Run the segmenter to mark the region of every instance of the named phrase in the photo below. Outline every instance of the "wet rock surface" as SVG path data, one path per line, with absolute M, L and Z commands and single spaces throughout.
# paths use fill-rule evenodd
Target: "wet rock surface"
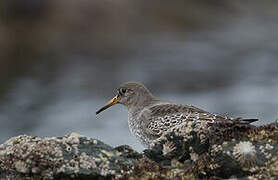
M 192 123 L 186 123 L 171 129 L 153 143 L 152 147 L 140 153 L 125 145 L 114 148 L 96 139 L 87 138 L 75 133 L 62 137 L 42 138 L 31 136 L 23 135 L 11 138 L 4 143 L 0 145 L 0 179 L 174 179 L 210 179 L 233 178 L 256 178 L 261 179 L 274 178 L 278 178 L 278 126 L 277 122 L 258 127 L 250 125 L 238 125 L 231 123 L 221 124 L 201 122 L 196 122 Z

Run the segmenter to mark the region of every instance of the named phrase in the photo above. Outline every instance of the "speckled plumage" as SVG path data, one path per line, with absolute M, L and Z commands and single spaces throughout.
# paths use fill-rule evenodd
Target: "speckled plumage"
M 186 123 L 190 121 L 197 121 L 199 122 L 204 121 L 212 123 L 218 122 L 231 123 L 237 120 L 241 123 L 247 123 L 244 121 L 239 121 L 243 119 L 234 119 L 227 116 L 223 116 L 207 112 L 201 109 L 191 106 L 184 105 L 171 103 L 164 101 L 160 100 L 158 104 L 154 104 L 147 106 L 142 110 L 138 112 L 129 112 L 129 116 L 128 121 L 130 130 L 145 146 L 149 146 L 153 140 L 158 138 L 165 132 L 171 128 L 181 124 Z
M 253 119 L 245 120 L 240 118 L 234 119 L 230 117 L 214 114 L 203 110 L 193 106 L 178 104 L 158 99 L 153 96 L 150 92 L 143 84 L 135 82 L 127 82 L 120 86 L 117 97 L 119 102 L 118 103 L 122 104 L 128 107 L 128 122 L 130 131 L 142 142 L 142 144 L 148 147 L 151 145 L 152 141 L 158 138 L 165 132 L 171 128 L 181 124 L 186 123 L 192 121 L 204 121 L 212 123 L 218 122 L 229 123 L 241 123 L 246 124 L 256 121 Z M 98 113 L 103 110 L 102 108 Z

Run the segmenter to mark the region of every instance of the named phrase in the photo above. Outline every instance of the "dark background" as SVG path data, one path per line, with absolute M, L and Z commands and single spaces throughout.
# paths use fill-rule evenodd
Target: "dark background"
M 142 82 L 158 97 L 180 103 L 191 104 L 212 112 L 250 118 L 259 118 L 257 125 L 271 122 L 278 118 L 278 18 L 278 1 L 242 0 L 204 1 L 198 0 L 176 1 L 84 0 L 61 0 L 57 1 L 45 0 L 1 0 L 0 6 L 0 143 L 12 136 L 27 134 L 41 136 L 62 136 L 71 132 L 76 132 L 85 136 L 97 138 L 112 145 L 128 144 L 141 151 L 142 147 L 129 132 L 127 122 L 127 109 L 118 105 L 95 117 L 95 111 L 115 95 L 115 91 L 122 82 L 133 80 Z

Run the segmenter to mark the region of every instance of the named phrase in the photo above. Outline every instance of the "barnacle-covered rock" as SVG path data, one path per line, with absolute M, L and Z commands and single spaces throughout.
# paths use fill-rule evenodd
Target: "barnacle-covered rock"
M 196 178 L 230 178 L 234 177 L 241 178 L 247 177 L 262 178 L 278 177 L 278 165 L 277 161 L 278 153 L 278 129 L 277 122 L 258 127 L 246 124 L 220 123 L 195 122 L 191 123 L 184 123 L 179 126 L 173 128 L 168 131 L 158 139 L 154 141 L 152 147 L 144 152 L 146 156 L 160 164 L 160 166 L 165 167 L 169 166 L 179 168 L 187 167 L 189 166 L 192 172 L 194 172 Z
M 133 168 L 133 169 L 132 173 L 127 174 L 124 172 L 121 177 L 120 179 L 127 180 L 125 179 L 136 180 L 146 180 L 144 179 L 151 180 L 156 180 L 160 179 L 167 180 L 177 179 L 182 180 L 192 180 L 196 179 L 194 173 L 191 168 L 192 166 L 175 167 L 171 167 L 171 166 L 167 167 L 163 167 L 161 166 L 157 163 L 147 158 L 143 158 L 138 160 L 138 162 Z
M 171 129 L 166 132 L 159 138 L 154 141 L 150 148 L 141 153 L 135 151 L 127 145 L 125 145 L 114 148 L 96 139 L 90 139 L 75 133 L 59 138 L 42 138 L 24 135 L 16 137 L 10 139 L 0 146 L 0 179 L 115 179 L 154 179 L 220 179 L 224 178 L 257 179 L 265 179 L 278 178 L 278 126 L 277 122 L 258 127 L 246 124 L 239 124 L 231 122 L 216 123 L 201 121 L 197 121 L 182 124 Z
M 115 177 L 125 171 L 126 175 L 131 170 L 137 158 L 141 155 L 127 146 L 113 148 L 96 139 L 89 139 L 85 137 L 82 137 L 76 133 L 69 134 L 71 135 L 58 138 L 42 138 L 24 135 L 16 137 L 10 139 L 0 146 L 0 172 L 1 174 L 0 179 L 37 179 L 41 178 L 46 179 L 62 178 L 66 179 L 75 178 L 73 179 L 84 178 L 110 178 Z

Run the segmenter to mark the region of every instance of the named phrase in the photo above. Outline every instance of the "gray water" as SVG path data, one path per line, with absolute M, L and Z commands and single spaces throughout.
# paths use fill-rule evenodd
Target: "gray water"
M 132 25 L 132 30 L 121 30 L 123 23 L 112 27 L 120 27 L 119 32 L 103 35 L 102 26 L 98 31 L 79 25 L 80 21 L 69 21 L 81 29 L 76 30 L 73 26 L 69 26 L 70 31 L 77 32 L 72 34 L 59 26 L 50 30 L 46 29 L 47 38 L 35 43 L 39 56 L 25 55 L 26 49 L 19 54 L 18 45 L 9 47 L 12 53 L 3 58 L 2 71 L 8 75 L 1 85 L 2 90 L 0 105 L 0 138 L 1 142 L 13 136 L 24 134 L 40 136 L 62 136 L 71 132 L 75 132 L 88 137 L 97 138 L 108 144 L 115 146 L 127 144 L 138 150 L 143 150 L 142 146 L 129 132 L 127 122 L 127 109 L 121 105 L 117 105 L 96 116 L 95 111 L 114 96 L 116 88 L 123 82 L 132 80 L 144 83 L 157 97 L 183 104 L 193 105 L 214 113 L 225 114 L 235 117 L 256 118 L 260 119 L 255 125 L 265 124 L 278 119 L 278 35 L 277 12 L 268 6 L 264 6 L 256 1 L 252 6 L 245 4 L 241 6 L 233 5 L 239 14 L 231 14 L 224 12 L 218 12 L 210 18 L 217 22 L 212 25 L 199 19 L 201 26 L 197 28 L 186 30 L 182 27 L 168 22 L 153 23 L 151 17 L 158 18 L 152 14 L 140 14 L 144 9 L 143 5 L 130 15 L 132 20 L 138 20 L 141 29 L 137 31 L 134 21 L 124 25 Z M 74 5 L 70 11 L 73 17 L 65 16 L 70 19 L 79 18 L 80 14 L 74 14 Z M 212 5 L 204 4 L 202 8 L 209 9 Z M 26 43 L 34 49 L 29 43 L 32 39 L 27 38 Z M 179 10 L 183 9 L 178 6 L 170 7 Z M 96 32 L 100 33 L 100 39 L 96 41 L 98 36 Z M 0 31 L 0 38 L 5 36 Z M 160 7 L 164 11 L 167 7 Z M 88 18 L 93 18 L 89 13 Z M 8 66 L 8 61 L 13 63 Z M 8 50 L 0 53 L 5 54 Z

